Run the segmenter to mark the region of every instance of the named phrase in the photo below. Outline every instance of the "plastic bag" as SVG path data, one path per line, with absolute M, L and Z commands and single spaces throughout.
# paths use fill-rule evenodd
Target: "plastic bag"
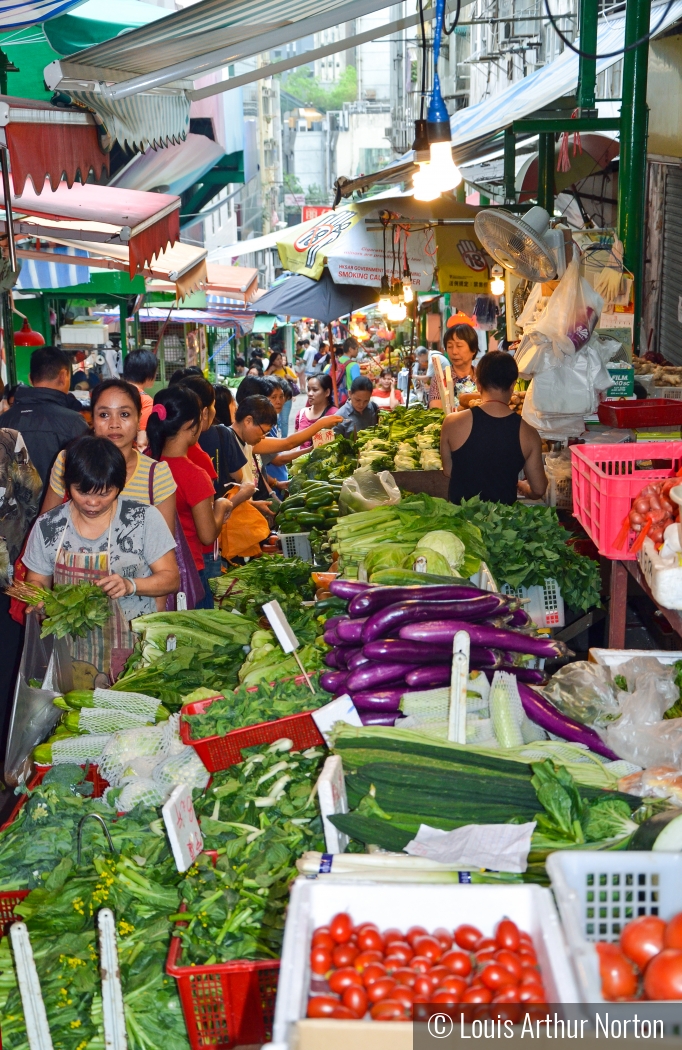
M 673 805 L 682 806 L 682 772 L 670 766 L 658 766 L 629 774 L 621 778 L 618 786 L 620 791 L 643 797 L 663 798 L 669 800 Z
M 609 747 L 621 757 L 644 768 L 663 765 L 679 766 L 682 756 L 682 718 L 663 720 L 663 713 L 679 698 L 679 691 L 673 679 L 672 672 L 653 657 L 637 657 L 616 668 L 613 676 L 623 676 L 628 686 L 628 691 L 619 691 L 617 695 L 621 714 L 619 719 L 600 732 Z
M 385 470 L 376 474 L 366 469 L 357 469 L 351 477 L 344 480 L 339 497 L 339 507 L 345 513 L 353 513 L 370 510 L 380 506 L 394 505 L 400 502 L 401 496 L 400 491 L 391 473 Z
M 592 288 L 588 281 L 580 276 L 579 259 L 577 253 L 568 266 L 558 285 L 538 319 L 525 326 L 524 334 L 530 331 L 542 333 L 552 341 L 555 350 L 570 356 L 587 344 L 601 314 L 603 301 Z
M 612 682 L 609 670 L 600 665 L 584 661 L 578 661 L 560 668 L 540 691 L 561 713 L 586 725 L 595 726 L 605 726 L 622 715 L 618 700 L 618 691 Z
M 522 411 L 522 418 L 539 432 L 542 438 L 551 441 L 564 441 L 572 437 L 578 437 L 583 433 L 585 426 L 583 414 L 548 413 L 540 411 L 535 404 L 535 379 L 533 379 L 526 393 Z

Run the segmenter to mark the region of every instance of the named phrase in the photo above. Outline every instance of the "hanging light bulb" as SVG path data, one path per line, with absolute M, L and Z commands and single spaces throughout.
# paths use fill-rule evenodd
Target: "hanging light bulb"
M 414 199 L 427 202 L 436 199 L 439 195 L 439 191 L 433 184 L 431 178 L 429 142 L 427 130 L 427 120 L 417 119 L 415 123 L 415 136 L 412 146 L 415 161 L 418 168 L 413 177 Z
M 445 0 L 436 0 L 436 15 L 434 27 L 433 65 L 434 71 L 432 93 L 427 115 L 427 133 L 429 145 L 429 173 L 428 180 L 431 187 L 440 193 L 452 190 L 462 181 L 462 177 L 452 158 L 450 119 L 442 95 L 438 70 L 438 64 L 445 9 Z
M 400 323 L 406 319 L 407 311 L 404 302 L 399 302 L 397 303 L 391 302 L 387 315 L 387 320 L 392 323 Z
M 391 290 L 388 277 L 385 273 L 381 279 L 380 295 L 377 306 L 380 312 L 386 317 L 391 306 Z
M 411 273 L 407 262 L 407 258 L 405 255 L 405 264 L 402 281 L 403 285 L 403 299 L 406 304 L 408 304 L 412 302 L 414 298 L 414 294 L 411 281 Z
M 491 282 L 490 286 L 491 294 L 497 296 L 503 295 L 505 291 L 504 272 L 501 266 L 497 265 L 493 265 L 491 272 Z

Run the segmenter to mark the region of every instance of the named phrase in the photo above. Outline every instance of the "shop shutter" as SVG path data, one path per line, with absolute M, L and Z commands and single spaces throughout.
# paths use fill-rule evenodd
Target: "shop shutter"
M 672 363 L 682 366 L 682 169 L 671 167 L 667 170 L 665 188 L 663 255 L 661 289 L 660 317 L 658 350 Z

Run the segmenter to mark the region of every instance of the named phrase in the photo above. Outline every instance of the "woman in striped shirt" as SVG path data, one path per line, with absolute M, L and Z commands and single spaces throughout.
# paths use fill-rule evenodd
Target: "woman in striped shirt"
M 156 506 L 173 534 L 175 527 L 176 505 L 176 484 L 167 463 L 157 462 L 135 449 L 141 411 L 141 400 L 138 388 L 122 379 L 108 379 L 93 389 L 91 399 L 92 423 L 94 434 L 112 441 L 121 451 L 126 463 L 126 484 L 120 495 L 146 505 Z M 64 479 L 65 452 L 63 449 L 55 459 L 41 514 L 63 503 L 65 494 Z M 150 472 L 153 466 L 153 473 L 150 485 Z

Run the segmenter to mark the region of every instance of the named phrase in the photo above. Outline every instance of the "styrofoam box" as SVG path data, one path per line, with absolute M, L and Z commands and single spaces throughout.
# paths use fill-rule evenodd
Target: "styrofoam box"
M 637 559 L 645 579 L 650 588 L 655 601 L 664 608 L 676 610 L 682 609 L 682 556 L 674 554 L 666 558 L 662 557 L 651 540 L 647 538 L 637 555 Z
M 603 1003 L 598 956 L 592 941 L 617 941 L 626 922 L 643 915 L 658 915 L 666 921 L 682 909 L 682 853 L 634 851 L 557 851 L 548 857 L 546 865 L 560 914 L 563 930 L 583 1003 L 594 1005 Z M 638 1002 L 609 1004 L 609 1010 L 619 1017 L 639 1016 L 654 1018 L 659 1003 Z M 682 1002 L 678 1002 L 680 1014 L 682 1020 Z
M 503 916 L 508 916 L 533 938 L 549 1003 L 579 1003 L 577 986 L 568 957 L 559 919 L 550 891 L 532 884 L 517 885 L 401 884 L 336 880 L 332 883 L 299 877 L 293 885 L 285 929 L 273 1033 L 273 1043 L 291 1045 L 295 1024 L 306 1016 L 310 978 L 309 956 L 313 929 L 328 923 L 337 912 L 349 912 L 355 924 L 372 921 L 382 929 L 398 926 L 406 930 L 417 923 L 431 931 L 440 926 L 453 930 L 462 923 L 475 923 L 487 937 Z M 329 1021 L 331 1025 L 347 1024 L 350 1041 L 355 1022 Z
M 613 669 L 619 666 L 627 661 L 636 657 L 654 657 L 664 664 L 673 664 L 682 657 L 682 652 L 673 650 L 610 649 L 596 648 L 590 648 L 589 657 L 591 661 Z

